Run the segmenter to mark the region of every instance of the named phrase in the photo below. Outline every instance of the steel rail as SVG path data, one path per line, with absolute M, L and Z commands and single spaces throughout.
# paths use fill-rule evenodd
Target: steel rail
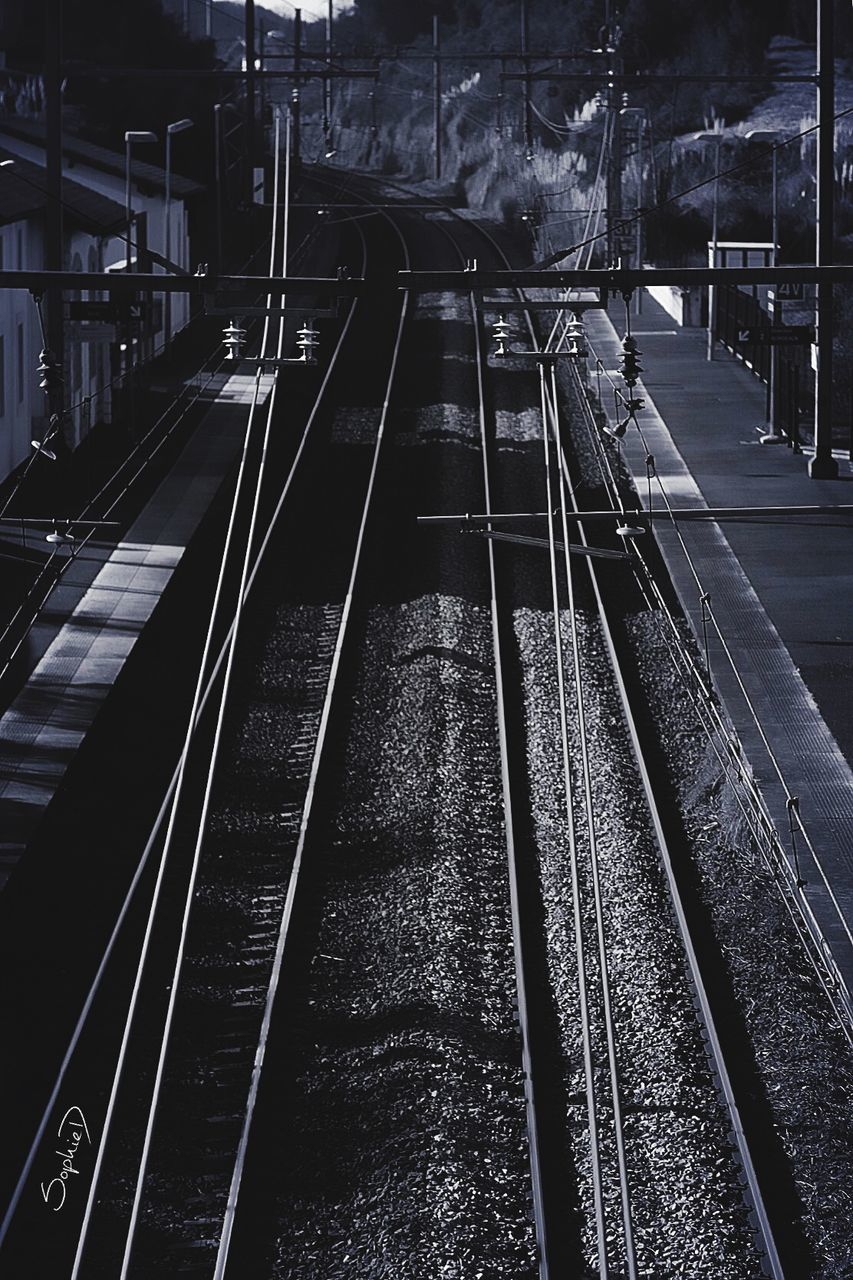
M 783 847 L 774 822 L 752 776 L 744 766 L 739 740 L 718 711 L 707 675 L 690 652 L 639 544 L 632 540 L 628 549 L 635 582 L 651 613 L 667 623 L 657 626 L 677 675 L 696 712 L 723 775 L 727 778 L 742 816 L 757 845 L 764 862 L 779 887 L 781 899 L 846 1039 L 853 1045 L 853 1025 L 849 997 L 809 903 L 798 890 L 796 873 Z M 619 487 L 601 434 L 585 394 L 577 388 L 588 439 L 595 454 L 613 511 L 589 512 L 577 508 L 568 515 L 579 520 L 617 517 L 626 514 Z M 727 517 L 741 510 L 737 508 L 673 508 L 668 505 L 665 511 L 640 510 L 644 523 L 651 518 L 670 520 Z M 847 506 L 755 509 L 790 514 L 845 514 Z M 799 830 L 803 819 L 796 813 Z
M 732 1084 L 729 1075 L 707 992 L 681 898 L 649 768 L 646 763 L 630 697 L 622 670 L 607 611 L 594 563 L 588 559 L 587 565 L 611 669 L 619 695 L 624 720 L 627 727 L 653 827 L 693 985 L 697 995 L 715 1073 L 723 1091 L 740 1159 L 747 1181 L 745 1197 L 754 1212 L 769 1274 L 775 1280 L 784 1280 L 784 1274 Z M 565 451 L 560 451 L 560 468 L 569 484 L 569 466 Z M 577 397 L 582 406 L 586 401 L 576 383 Z M 581 525 L 581 538 L 586 539 Z
M 686 646 L 669 607 L 639 546 L 633 542 L 629 549 L 635 580 L 649 608 L 665 617 L 670 631 L 661 632 L 676 670 L 698 714 L 724 775 L 729 779 L 735 799 L 765 861 L 780 886 L 782 900 L 803 943 L 807 957 L 833 1009 L 845 1038 L 853 1045 L 853 1011 L 849 992 L 839 971 L 808 898 L 800 892 L 796 870 L 785 851 L 774 822 L 751 774 L 744 768 L 739 740 L 732 729 L 726 726 L 716 706 L 708 674 L 700 668 Z M 611 501 L 620 501 L 616 479 L 585 396 L 582 405 L 590 442 L 609 476 Z M 692 515 L 703 516 L 715 510 L 706 508 L 682 510 L 671 507 L 658 477 L 667 510 L 659 512 L 641 511 L 644 522 L 652 515 L 669 520 L 678 534 L 678 523 Z M 814 852 L 800 813 L 794 810 L 790 815 L 814 859 Z M 694 569 L 694 575 L 701 592 L 701 583 Z M 787 797 L 792 795 L 782 779 Z M 757 714 L 747 698 L 754 719 Z M 717 626 L 713 613 L 709 619 Z
M 535 1230 L 539 1249 L 539 1280 L 550 1280 L 552 1273 L 541 1154 L 540 1117 L 537 1108 L 529 1004 L 529 981 L 524 951 L 524 932 L 521 913 L 520 879 L 516 848 L 512 774 L 507 723 L 501 613 L 494 550 L 491 539 L 502 537 L 489 529 L 487 549 L 490 590 L 490 609 L 495 675 L 498 735 L 507 858 L 511 925 L 519 1028 L 522 1042 L 522 1068 Z M 486 420 L 485 371 L 487 367 L 487 354 L 482 347 L 478 297 L 473 292 L 469 298 L 474 336 L 484 501 L 487 525 L 492 503 L 492 480 L 489 459 L 490 450 Z M 463 262 L 465 256 L 447 226 L 436 224 Z M 591 1124 L 595 1124 L 594 1098 L 592 1099 Z M 436 208 L 434 201 L 427 207 Z
M 572 664 L 581 742 L 583 802 L 590 849 L 590 864 L 595 910 L 597 951 L 607 1047 L 607 1069 L 611 1095 L 625 1251 L 629 1280 L 637 1280 L 637 1267 L 630 1206 L 630 1193 L 622 1127 L 620 1091 L 615 1048 L 615 1032 L 610 1004 L 606 950 L 596 844 L 577 627 L 567 525 L 563 518 L 563 543 L 556 542 L 555 515 L 565 504 L 561 493 L 559 506 L 554 505 L 551 454 L 548 426 L 550 413 L 544 364 L 539 363 L 539 371 L 549 555 L 562 756 L 572 882 L 573 920 L 581 1025 L 599 1275 L 604 1280 L 611 1275 L 608 1257 L 607 1220 L 601 1145 L 601 1126 L 595 1087 L 595 1074 L 585 941 L 580 890 L 574 793 L 569 736 L 569 718 L 559 597 L 558 550 L 564 551 L 572 650 Z M 505 262 L 505 254 L 483 227 L 476 227 Z M 535 346 L 537 342 L 531 318 L 528 312 L 524 315 Z M 563 477 L 558 470 L 558 485 L 562 491 Z
M 681 899 L 649 769 L 646 763 L 630 700 L 609 621 L 594 562 L 588 558 L 587 566 L 595 598 L 600 625 L 646 799 L 662 864 L 664 868 L 692 982 L 699 1002 L 713 1066 L 725 1099 L 740 1160 L 747 1182 L 745 1197 L 753 1210 L 769 1273 L 776 1280 L 784 1280 L 784 1273 L 731 1082 Z M 579 512 L 571 482 L 568 461 L 560 439 L 555 370 L 552 365 L 552 411 L 564 496 L 570 499 L 576 516 Z M 576 371 L 572 369 L 576 397 L 587 419 L 592 415 Z M 528 315 L 528 327 L 534 344 L 536 339 L 532 318 Z M 581 541 L 588 543 L 582 519 L 579 525 Z M 616 483 L 608 463 L 609 478 Z M 565 504 L 563 500 L 564 524 L 565 530 Z M 556 321 L 550 337 L 556 330 Z
M 70 1066 L 86 1026 L 135 896 L 170 809 L 181 771 L 180 758 L 166 788 L 164 797 L 145 846 L 139 858 L 75 1024 L 9 1204 L 0 1227 L 0 1250 L 7 1235 Z M 246 586 L 245 599 L 249 598 L 267 549 L 288 497 L 315 422 L 356 312 L 355 304 L 346 317 L 304 428 L 277 503 L 257 552 Z M 191 723 L 191 733 L 196 732 L 226 658 L 233 628 L 232 621 L 219 648 L 204 689 L 195 718 Z
M 766 753 L 786 798 L 789 815 L 803 839 L 837 917 L 836 929 L 840 926 L 849 946 L 853 947 L 853 931 L 845 916 L 837 894 L 819 858 L 808 831 L 796 806 L 796 799 L 791 790 L 781 764 L 770 742 L 753 698 L 747 689 L 730 644 L 723 632 L 704 587 L 694 558 L 686 544 L 661 477 L 655 472 L 655 479 L 671 523 L 700 596 L 704 596 L 708 621 L 710 621 Z M 839 981 L 847 997 L 845 1001 L 849 1017 L 851 1010 L 851 998 L 839 973 Z M 646 437 L 641 425 L 635 420 L 645 451 L 649 453 Z M 811 914 L 811 905 L 807 904 Z
M 554 525 L 555 509 L 552 497 L 551 454 L 548 436 L 548 404 L 544 368 L 541 363 L 539 367 L 549 552 L 562 759 L 572 883 L 573 925 L 577 969 L 586 1098 L 589 1129 L 592 1188 L 600 1278 L 606 1280 L 610 1275 L 607 1251 L 607 1221 L 595 1083 L 587 967 L 580 889 L 569 731 L 569 720 L 560 614 L 557 557 L 558 544 Z M 608 1068 L 614 1112 L 625 1245 L 630 1280 L 635 1280 L 637 1273 L 630 1211 L 628 1182 L 621 1130 L 621 1108 L 605 966 L 601 966 L 601 979 L 607 1028 Z M 605 946 L 600 904 L 596 901 L 596 919 L 599 965 Z M 592 824 L 592 814 L 588 764 L 584 765 L 587 822 Z M 506 260 L 501 249 L 485 229 L 477 225 L 476 230 L 484 236 L 501 259 Z M 471 293 L 475 329 L 479 335 L 476 294 Z M 569 556 L 566 523 L 562 545 L 567 561 Z M 525 314 L 534 344 L 536 340 L 530 316 Z M 591 848 L 595 843 L 594 827 L 590 825 L 589 835 Z M 520 922 L 514 921 L 514 937 L 520 937 Z M 577 658 L 577 631 L 572 625 L 575 654 Z M 455 211 L 435 201 L 437 205 L 462 220 Z M 594 889 L 598 892 L 597 869 L 593 868 Z M 569 575 L 570 614 L 574 608 Z M 490 566 L 494 563 L 490 540 Z M 500 670 L 500 660 L 496 655 L 496 669 Z M 446 228 L 441 229 L 451 238 Z
M 683 944 L 700 1005 L 714 1067 L 725 1097 L 739 1156 L 747 1182 L 745 1199 L 752 1206 L 769 1275 L 775 1280 L 784 1280 L 784 1272 L 774 1237 L 722 1050 L 678 889 L 650 774 L 643 755 L 641 743 L 600 589 L 594 559 L 588 558 L 587 563 L 611 667 L 618 690 L 638 769 L 643 785 Z M 559 464 L 565 490 L 576 513 L 578 508 L 572 486 L 567 457 L 561 449 Z M 509 268 L 508 259 L 492 236 L 480 225 L 476 229 L 485 237 Z M 576 387 L 578 400 L 587 416 L 592 413 L 581 387 Z M 537 343 L 532 316 L 526 312 L 527 325 L 535 347 Z M 579 524 L 582 542 L 587 542 L 582 520 Z M 544 388 L 544 368 L 540 364 L 540 374 Z M 548 511 L 553 514 L 553 505 L 549 496 Z M 552 409 L 556 416 L 558 408 L 555 402 Z
M 540 405 L 548 518 L 549 561 L 552 603 L 564 794 L 569 842 L 574 939 L 577 970 L 591 1169 L 599 1276 L 607 1280 L 608 1274 L 607 1229 L 597 1105 L 585 941 L 581 897 L 573 780 L 571 762 L 568 707 L 558 574 L 555 522 L 552 512 L 553 492 L 550 442 L 548 436 L 548 410 L 544 368 L 539 366 Z
M 761 857 L 779 889 L 781 901 L 803 946 L 805 954 L 849 1044 L 853 1047 L 853 1029 L 844 985 L 827 950 L 822 932 L 807 900 L 799 893 L 796 874 L 782 845 L 774 822 L 756 786 L 755 781 L 744 760 L 739 742 L 732 729 L 726 725 L 716 705 L 704 671 L 690 652 L 639 548 L 635 546 L 631 557 L 637 584 L 650 612 L 659 619 L 658 631 L 668 651 L 675 671 L 705 733 L 723 776 L 727 780 L 746 826 L 751 833 Z
M 540 1151 L 539 1127 L 540 1119 L 537 1111 L 530 1029 L 528 982 L 524 955 L 511 776 L 505 701 L 501 628 L 494 549 L 491 540 L 487 545 L 490 591 L 490 605 L 504 817 L 518 1017 L 522 1041 L 522 1066 L 535 1226 L 539 1248 L 539 1280 L 548 1280 L 551 1275 Z M 484 499 L 487 514 L 491 508 L 491 479 L 486 425 L 484 371 L 486 361 L 482 346 L 476 299 L 473 293 L 470 298 L 475 345 Z
M 188 727 L 179 761 L 178 775 L 134 979 L 82 1222 L 70 1280 L 77 1280 L 82 1266 L 116 1106 L 127 1060 L 131 1036 L 153 941 L 156 920 L 182 798 L 209 656 L 224 594 L 226 573 L 230 565 L 238 514 L 248 473 L 249 450 L 253 442 L 255 413 L 259 400 L 261 375 L 259 369 L 256 373 L 243 442 L 240 462 L 201 660 L 199 666 Z M 122 1280 L 127 1275 L 141 1199 L 169 1034 L 177 992 L 177 981 L 173 979 L 166 1013 L 159 1057 L 151 1098 L 121 1267 Z M 190 868 L 175 966 L 179 978 L 204 824 L 202 819 Z M 242 604 L 243 578 L 231 632 L 212 755 L 215 760 Z M 278 209 L 273 205 L 270 271 L 274 269 L 277 252 L 276 242 Z M 264 324 L 261 347 L 265 348 L 269 333 L 269 319 Z M 259 466 L 256 481 L 256 503 L 263 469 Z M 206 801 L 213 768 L 211 762 L 205 794 Z M 278 167 L 276 163 L 276 200 L 278 195 Z M 246 557 L 250 552 L 251 542 L 246 540 Z
M 338 688 L 338 680 L 344 648 L 349 636 L 349 626 L 359 578 L 366 532 L 370 517 L 392 394 L 395 387 L 400 350 L 409 310 L 409 300 L 406 295 L 402 302 L 390 367 L 343 609 L 339 623 L 310 769 L 308 786 L 301 817 L 299 833 L 281 917 L 248 1094 L 214 1269 L 214 1280 L 224 1280 L 233 1256 L 231 1251 L 242 1186 L 248 1162 L 248 1150 L 274 1014 L 274 1008 L 282 977 L 294 916 L 294 910 L 306 849 L 314 818 L 318 780 L 325 756 L 329 726 Z M 390 221 L 401 242 L 404 260 L 408 261 L 407 246 L 396 225 Z
M 598 946 L 599 980 L 601 985 L 614 1132 L 617 1154 L 624 1239 L 629 1280 L 637 1280 L 637 1266 L 622 1113 L 620 1079 L 616 1047 L 616 1033 L 610 993 L 609 968 L 604 920 L 596 823 L 592 791 L 591 766 L 586 713 L 586 700 L 581 662 L 573 566 L 569 550 L 566 508 L 573 496 L 567 491 L 566 474 L 560 464 L 563 454 L 556 386 L 556 371 L 553 364 L 550 368 L 550 396 L 544 395 L 542 400 L 549 399 L 548 414 L 542 417 L 546 451 L 549 447 L 548 418 L 558 461 L 558 486 L 572 645 L 572 654 L 584 797 Z M 543 387 L 546 383 L 544 367 L 539 366 Z
M 185 897 L 185 903 L 155 1077 L 119 1280 L 127 1280 L 159 1106 L 178 993 L 182 975 L 189 925 L 201 855 L 207 832 L 207 822 L 221 743 L 245 601 L 246 586 L 252 555 L 252 549 L 264 482 L 279 379 L 279 368 L 276 364 L 268 403 L 260 456 L 257 466 L 248 531 L 246 535 L 236 602 L 212 743 L 206 765 L 206 774 L 197 832 Z M 284 144 L 285 168 L 281 259 L 283 272 L 287 270 L 288 254 L 291 145 L 291 117 L 288 113 Z M 272 249 L 272 272 L 276 255 L 276 217 L 279 201 L 280 161 L 280 116 L 276 114 Z M 285 333 L 284 298 L 280 296 L 276 358 L 283 355 Z M 248 447 L 262 377 L 260 366 L 257 371 L 245 443 Z M 261 352 L 265 354 L 271 325 L 269 315 L 264 322 Z M 180 803 L 176 794 L 170 826 L 174 825 Z M 203 662 L 196 693 L 196 705 L 203 681 Z M 272 308 L 274 294 L 267 294 L 267 306 Z M 222 557 L 223 568 L 228 560 L 227 548 Z

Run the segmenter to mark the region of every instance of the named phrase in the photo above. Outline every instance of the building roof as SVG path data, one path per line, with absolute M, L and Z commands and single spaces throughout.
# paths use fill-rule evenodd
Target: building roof
M 44 166 L 21 158 L 0 148 L 0 160 L 10 159 L 14 161 L 12 166 L 0 168 L 0 225 L 16 222 L 40 213 L 45 209 L 48 201 L 46 171 Z M 63 214 L 66 220 L 79 228 L 98 234 L 124 229 L 125 213 L 122 205 L 70 179 L 63 178 L 62 189 Z
M 63 156 L 69 160 L 87 164 L 104 172 L 125 178 L 125 155 L 74 136 L 67 132 L 63 132 Z M 5 134 L 43 148 L 46 144 L 46 130 L 44 122 L 20 117 L 6 117 L 0 121 L 0 135 Z M 166 175 L 164 169 L 144 161 L 134 151 L 133 162 L 133 183 L 141 191 L 164 192 Z M 173 171 L 171 177 L 171 191 L 174 198 L 185 199 L 203 191 L 203 186 L 178 174 Z

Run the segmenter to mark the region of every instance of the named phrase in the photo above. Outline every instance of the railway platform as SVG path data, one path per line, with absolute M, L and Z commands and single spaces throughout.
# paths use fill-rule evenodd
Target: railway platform
M 0 891 L 22 856 L 67 769 L 173 575 L 179 561 L 238 456 L 244 436 L 247 409 L 253 395 L 254 375 L 217 373 L 202 393 L 210 403 L 179 456 L 115 549 L 88 539 L 64 574 L 29 637 L 31 675 L 0 719 L 0 806 L 4 815 L 0 846 Z M 262 375 L 259 403 L 265 402 L 272 384 L 271 375 Z
M 654 519 L 655 531 L 680 600 L 702 647 L 709 605 L 720 630 L 707 641 L 711 674 L 793 870 L 796 844 L 800 890 L 818 925 L 849 998 L 853 990 L 853 568 L 849 515 L 760 516 L 672 522 Z M 643 411 L 638 414 L 642 435 L 631 425 L 621 444 L 644 507 L 648 504 L 647 455 L 673 508 L 790 507 L 853 504 L 853 468 L 846 454 L 836 452 L 840 474 L 833 480 L 812 480 L 808 474 L 809 446 L 797 454 L 788 444 L 764 444 L 766 388 L 750 370 L 718 344 L 713 361 L 707 360 L 705 329 L 680 328 L 656 301 L 644 294 L 640 313 L 630 319 L 641 352 Z M 625 321 L 620 304 L 609 313 L 588 310 L 584 317 L 593 353 L 616 382 Z M 798 812 L 807 839 L 791 840 L 791 804 Z M 652 487 L 652 505 L 663 508 L 663 496 Z M 613 396 L 603 395 L 604 407 L 613 415 Z

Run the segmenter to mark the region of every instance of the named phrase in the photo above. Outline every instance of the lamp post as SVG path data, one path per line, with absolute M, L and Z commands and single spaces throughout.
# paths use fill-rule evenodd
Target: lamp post
M 718 228 L 719 185 L 721 164 L 721 149 L 723 138 L 722 132 L 715 131 L 694 133 L 694 140 L 704 142 L 712 142 L 716 144 L 715 171 L 713 190 L 712 221 L 712 259 L 711 266 L 716 267 Z M 715 284 L 710 284 L 708 293 L 709 305 L 707 340 L 707 360 L 712 361 L 713 357 L 717 310 L 717 293 Z
M 191 119 L 185 118 L 167 125 L 166 134 L 165 201 L 165 257 L 171 263 L 171 140 L 173 135 L 183 132 L 193 127 L 194 123 Z M 165 298 L 165 342 L 167 346 L 171 339 L 171 293 L 166 293 Z
M 125 206 L 127 230 L 127 271 L 131 270 L 132 227 L 134 215 L 132 208 L 131 185 L 131 168 L 132 144 L 143 142 L 156 143 L 158 140 L 157 135 L 149 131 L 126 131 L 124 136 L 126 151 L 125 180 Z
M 634 251 L 636 268 L 643 268 L 643 240 L 644 218 L 640 216 L 644 206 L 643 176 L 643 163 L 642 159 L 644 136 L 646 121 L 646 108 L 624 107 L 618 113 L 623 123 L 633 123 L 636 130 L 636 206 L 635 210 L 636 218 Z M 634 308 L 636 316 L 641 314 L 643 290 L 638 288 L 634 293 Z
M 776 267 L 778 254 L 778 196 L 777 173 L 777 144 L 783 136 L 776 130 L 751 130 L 744 135 L 748 141 L 772 146 L 771 157 L 772 168 L 771 191 L 771 265 Z M 786 437 L 777 430 L 777 419 L 778 351 L 775 345 L 771 344 L 769 378 L 768 431 L 760 437 L 760 441 L 765 444 L 785 442 Z M 778 308 L 781 314 L 781 306 L 776 289 L 774 289 L 774 310 Z
M 124 136 L 126 151 L 125 180 L 125 206 L 127 233 L 126 252 L 126 273 L 132 272 L 132 258 L 134 214 L 132 207 L 131 164 L 133 143 L 154 143 L 158 141 L 157 135 L 149 131 L 126 131 Z M 133 365 L 133 357 L 131 327 L 133 322 L 129 321 L 127 327 L 125 350 L 125 371 L 128 375 Z

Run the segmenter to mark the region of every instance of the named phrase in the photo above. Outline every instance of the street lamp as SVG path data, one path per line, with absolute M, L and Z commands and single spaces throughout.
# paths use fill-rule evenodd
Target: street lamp
M 132 273 L 132 249 L 134 216 L 132 207 L 131 184 L 131 153 L 133 144 L 151 142 L 155 144 L 158 140 L 155 133 L 147 131 L 126 131 L 124 136 L 126 151 L 125 180 L 125 207 L 127 231 L 126 250 L 126 273 Z M 126 373 L 130 374 L 133 364 L 132 340 L 129 323 L 126 341 L 125 361 Z
M 778 241 L 777 144 L 784 136 L 777 131 L 771 130 L 751 130 L 745 134 L 747 141 L 771 146 L 772 179 L 771 210 L 771 265 L 775 267 L 777 263 Z M 768 423 L 768 431 L 760 437 L 761 443 L 785 443 L 786 436 L 777 430 L 777 412 L 776 399 L 778 376 L 778 352 L 775 345 L 771 345 L 770 352 Z M 781 309 L 781 305 L 778 299 L 778 292 L 774 287 L 774 307 Z
M 633 121 L 636 129 L 636 175 L 635 242 L 634 251 L 636 268 L 643 268 L 643 242 L 644 220 L 641 215 L 644 205 L 643 194 L 644 179 L 642 157 L 647 113 L 645 108 L 631 107 L 623 107 L 618 114 L 624 123 Z M 642 311 L 643 288 L 638 288 L 634 294 L 634 304 L 635 314 L 639 316 Z
M 155 133 L 147 131 L 126 131 L 124 136 L 126 149 L 125 184 L 125 206 L 127 229 L 127 271 L 131 271 L 131 248 L 133 217 L 131 198 L 131 154 L 132 144 L 143 142 L 156 143 L 158 139 Z
M 166 134 L 165 199 L 165 257 L 171 263 L 171 140 L 173 135 L 181 133 L 193 127 L 194 123 L 191 119 L 185 118 L 167 125 Z M 165 344 L 169 344 L 171 337 L 171 294 L 167 293 L 165 299 Z
M 719 184 L 721 164 L 721 150 L 723 135 L 719 130 L 713 132 L 700 132 L 693 135 L 695 141 L 706 142 L 714 142 L 716 146 L 712 215 L 712 266 L 717 266 L 718 210 Z M 707 348 L 707 360 L 712 361 L 713 357 L 717 310 L 717 290 L 712 282 L 709 286 L 709 306 Z

